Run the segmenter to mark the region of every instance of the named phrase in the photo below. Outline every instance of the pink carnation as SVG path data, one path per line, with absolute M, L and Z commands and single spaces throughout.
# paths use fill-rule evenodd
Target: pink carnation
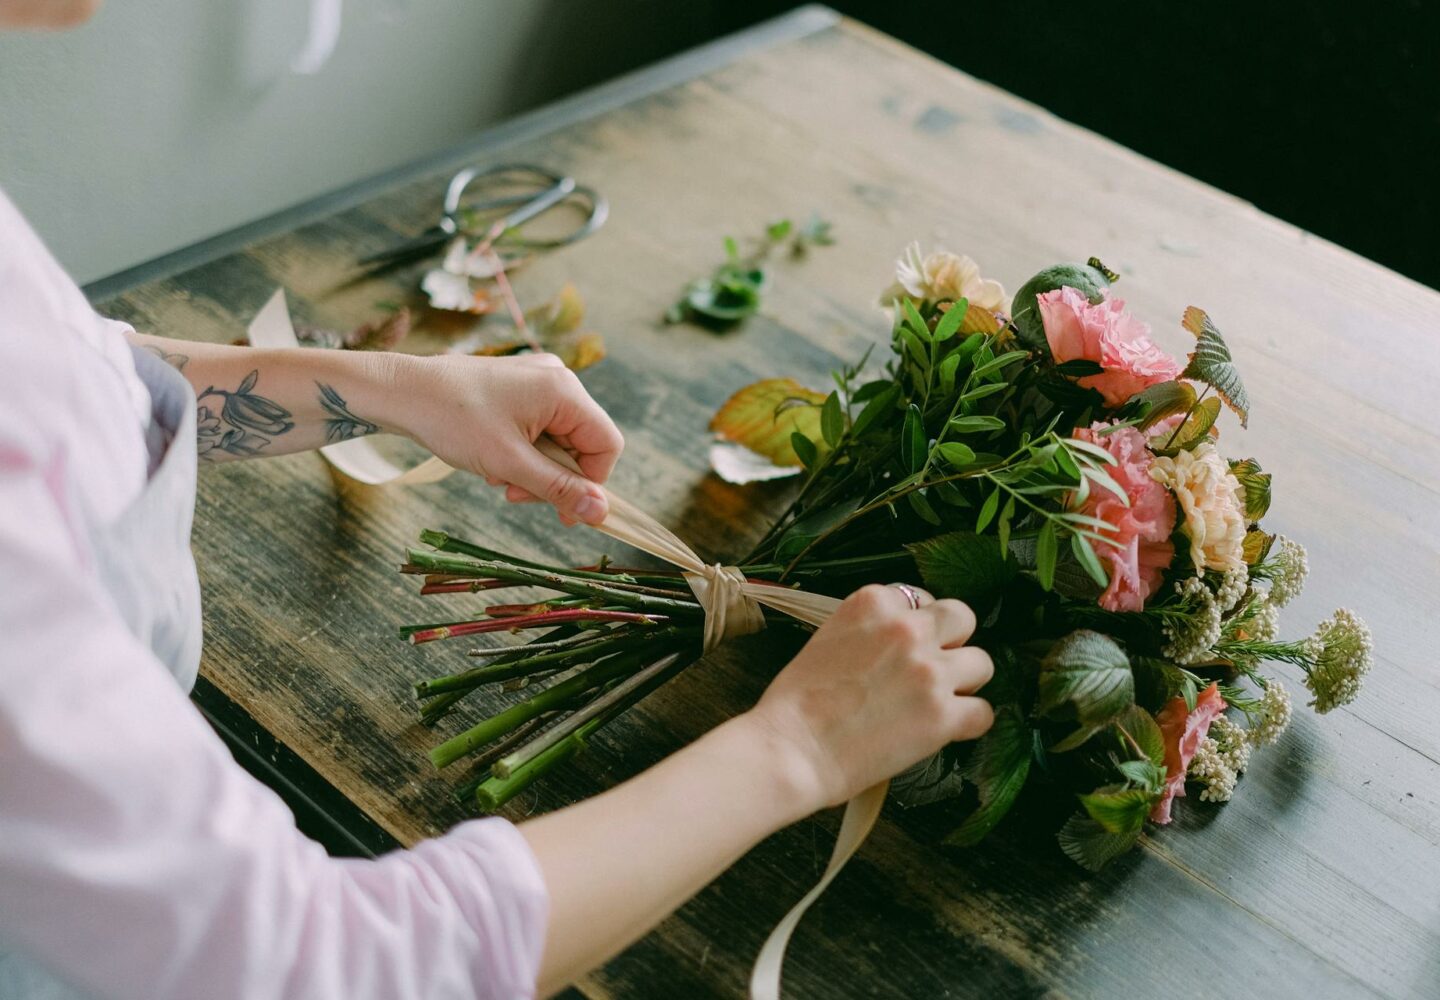
M 1206 739 L 1212 722 L 1224 712 L 1226 704 L 1215 682 L 1198 695 L 1195 710 L 1189 712 L 1185 699 L 1180 697 L 1172 698 L 1156 716 L 1164 741 L 1166 781 L 1162 796 L 1152 810 L 1149 819 L 1160 824 L 1168 824 L 1171 820 L 1171 806 L 1173 798 L 1185 796 L 1184 785 L 1188 768 L 1201 742 Z
M 1178 516 L 1172 494 L 1152 478 L 1150 470 L 1154 457 L 1147 447 L 1144 435 L 1130 426 L 1100 434 L 1108 425 L 1095 423 L 1091 428 L 1075 430 L 1074 438 L 1099 445 L 1115 457 L 1117 463 L 1105 469 L 1127 495 L 1123 499 L 1108 488 L 1094 485 L 1079 512 L 1104 520 L 1111 530 L 1102 532 L 1111 542 L 1095 544 L 1097 556 L 1109 563 L 1109 584 L 1098 600 L 1101 607 L 1113 611 L 1139 611 L 1159 585 L 1175 554 L 1170 539 Z
M 1103 301 L 1093 306 L 1084 294 L 1070 286 L 1038 295 L 1038 303 L 1047 340 L 1056 363 L 1082 359 L 1099 363 L 1106 371 L 1079 379 L 1079 385 L 1099 390 L 1107 406 L 1118 407 L 1136 393 L 1152 385 L 1176 379 L 1181 370 L 1178 364 L 1152 341 L 1148 325 L 1123 311 L 1124 301 L 1109 297 L 1109 290 L 1102 290 Z

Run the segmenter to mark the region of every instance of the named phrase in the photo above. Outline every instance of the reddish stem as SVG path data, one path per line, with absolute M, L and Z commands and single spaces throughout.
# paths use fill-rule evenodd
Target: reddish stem
M 469 622 L 418 631 L 409 635 L 409 641 L 414 645 L 446 638 L 500 631 L 516 631 L 529 628 L 544 627 L 575 621 L 618 621 L 645 624 L 657 624 L 669 620 L 666 616 L 631 612 L 587 609 L 566 609 L 540 614 Z
M 451 593 L 473 593 L 488 590 L 512 588 L 518 585 L 512 582 L 491 579 L 453 578 L 447 581 L 442 579 L 435 582 L 429 582 L 427 577 L 427 581 L 422 587 L 420 592 L 421 596 Z

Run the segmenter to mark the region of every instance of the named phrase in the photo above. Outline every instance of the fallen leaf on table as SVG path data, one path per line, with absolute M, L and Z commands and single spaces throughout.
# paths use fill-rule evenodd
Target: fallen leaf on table
M 393 349 L 410 331 L 412 318 L 409 309 L 403 307 L 381 320 L 368 322 L 348 331 L 339 331 L 327 328 L 305 325 L 296 325 L 297 339 L 303 344 L 316 347 L 383 351 Z
M 778 466 L 797 466 L 801 464 L 791 442 L 791 435 L 797 432 L 814 442 L 818 448 L 823 448 L 820 424 L 820 407 L 826 399 L 825 394 L 810 390 L 791 378 L 777 378 L 759 381 L 738 391 L 717 411 L 710 424 L 710 429 L 726 440 L 745 446 Z

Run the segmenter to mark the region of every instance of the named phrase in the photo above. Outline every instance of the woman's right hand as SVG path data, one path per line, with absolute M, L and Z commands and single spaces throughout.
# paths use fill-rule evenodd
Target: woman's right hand
M 914 588 L 921 606 L 916 610 L 900 588 L 870 585 L 850 596 L 773 682 L 748 716 L 789 753 L 790 780 L 815 809 L 841 803 L 954 741 L 973 739 L 985 733 L 994 721 L 990 704 L 973 694 L 993 676 L 993 665 L 986 651 L 965 645 L 976 627 L 974 612 L 958 600 L 938 600 Z

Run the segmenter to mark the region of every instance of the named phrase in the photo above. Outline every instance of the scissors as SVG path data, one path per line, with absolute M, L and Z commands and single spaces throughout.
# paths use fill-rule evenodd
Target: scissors
M 423 233 L 360 259 L 360 266 L 384 266 L 434 253 L 461 234 L 489 240 L 499 249 L 507 248 L 525 252 L 547 251 L 575 243 L 599 229 L 608 217 L 608 201 L 593 189 L 577 184 L 576 179 L 529 164 L 508 164 L 489 167 L 468 167 L 455 174 L 448 184 L 439 221 Z M 583 212 L 583 221 L 574 229 L 555 236 L 526 238 L 518 231 L 526 223 L 564 203 L 572 203 Z M 466 190 L 472 189 L 498 192 L 476 200 L 462 202 Z

